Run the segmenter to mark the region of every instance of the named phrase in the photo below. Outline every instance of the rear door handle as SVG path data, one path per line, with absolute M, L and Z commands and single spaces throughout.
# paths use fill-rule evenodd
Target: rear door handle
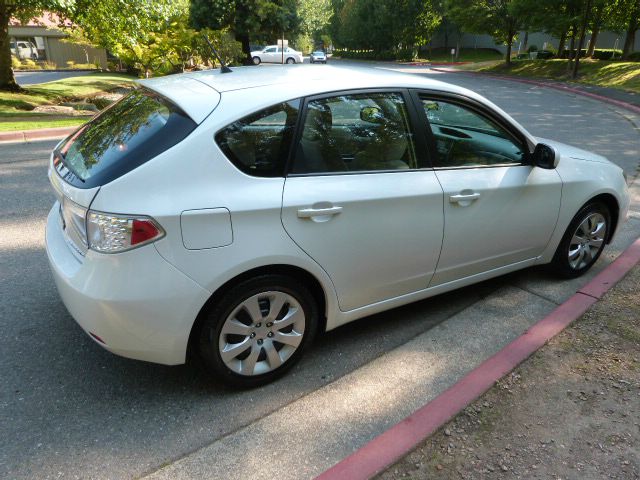
M 336 215 L 342 212 L 343 207 L 339 206 L 332 206 L 334 207 L 320 208 L 313 208 L 299 209 L 297 212 L 297 216 L 300 218 L 307 218 L 325 216 L 331 216 Z
M 474 201 L 480 198 L 480 193 L 471 193 L 467 194 L 462 194 L 452 195 L 449 197 L 450 203 L 457 203 L 461 205 L 466 206 L 470 204 Z

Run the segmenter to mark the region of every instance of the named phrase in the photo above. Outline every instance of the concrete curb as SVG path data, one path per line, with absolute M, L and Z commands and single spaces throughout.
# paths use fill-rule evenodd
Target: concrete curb
M 488 390 L 501 378 L 513 369 L 584 313 L 625 276 L 630 269 L 640 261 L 640 238 L 633 243 L 618 258 L 570 298 L 516 339 L 477 367 L 450 388 L 406 418 L 383 433 L 317 477 L 316 480 L 352 480 L 367 479 L 381 472 L 407 454 L 421 442 Z
M 640 115 L 640 107 L 623 101 L 614 99 L 601 95 L 589 92 L 576 88 L 565 85 L 539 81 L 525 78 L 519 78 L 514 76 L 498 75 L 467 71 L 462 71 L 449 69 L 437 68 L 432 68 L 432 70 L 444 73 L 454 73 L 472 75 L 481 75 L 486 77 L 490 77 L 502 80 L 523 83 L 557 90 L 568 93 L 585 96 L 606 103 L 630 110 Z
M 49 128 L 33 130 L 28 130 L 8 132 L 0 132 L 0 143 L 15 143 L 51 139 L 63 138 L 78 129 L 79 125 L 78 126 L 66 127 Z

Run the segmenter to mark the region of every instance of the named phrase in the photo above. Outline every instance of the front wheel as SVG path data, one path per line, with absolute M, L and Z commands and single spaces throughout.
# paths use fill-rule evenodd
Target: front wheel
M 296 63 L 294 58 L 289 57 L 289 58 L 286 59 L 286 63 L 289 64 L 294 64 Z
M 551 264 L 552 269 L 561 276 L 567 278 L 577 277 L 588 271 L 597 260 L 602 252 L 609 234 L 611 217 L 609 209 L 603 204 L 599 202 L 592 202 L 583 207 L 576 215 L 569 225 L 558 247 Z
M 318 321 L 318 310 L 314 298 L 305 286 L 289 277 L 278 275 L 266 275 L 244 281 L 228 291 L 219 303 L 213 307 L 205 319 L 199 336 L 199 350 L 205 364 L 213 374 L 227 384 L 244 388 L 256 387 L 271 382 L 285 373 L 300 359 L 304 351 L 313 340 Z
M 259 65 L 261 62 L 261 58 L 256 56 L 252 58 L 252 59 L 254 65 Z

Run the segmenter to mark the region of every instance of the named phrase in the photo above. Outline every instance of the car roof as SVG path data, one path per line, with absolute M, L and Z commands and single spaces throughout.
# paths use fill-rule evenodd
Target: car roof
M 257 104 L 271 104 L 293 98 L 344 90 L 386 88 L 416 88 L 463 95 L 489 106 L 505 115 L 501 109 L 485 98 L 468 89 L 433 79 L 426 76 L 399 72 L 381 68 L 335 65 L 328 65 L 319 67 L 312 65 L 262 65 L 256 66 L 233 67 L 231 73 L 221 73 L 221 69 L 215 69 L 174 75 L 139 81 L 142 85 L 159 92 L 179 105 L 199 124 L 217 106 L 225 92 L 236 92 L 240 90 L 259 89 L 264 91 L 264 97 L 253 106 L 261 107 Z M 507 116 L 508 120 L 518 127 L 521 131 L 526 132 L 517 122 Z M 256 90 L 252 90 L 251 98 L 261 97 Z M 204 90 L 208 90 L 211 94 L 207 96 Z
M 439 90 L 462 93 L 464 89 L 453 85 L 419 76 L 377 68 L 327 65 L 319 68 L 311 65 L 264 65 L 260 66 L 234 67 L 232 73 L 222 74 L 219 69 L 189 73 L 184 75 L 201 82 L 221 93 L 235 90 L 264 87 L 271 85 L 293 86 L 303 84 L 309 85 L 309 90 L 318 93 L 344 89 L 363 88 L 406 87 L 431 88 Z

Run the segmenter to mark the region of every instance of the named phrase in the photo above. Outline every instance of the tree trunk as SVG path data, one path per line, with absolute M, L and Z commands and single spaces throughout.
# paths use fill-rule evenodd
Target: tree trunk
M 527 51 L 528 43 L 528 38 L 529 34 L 528 31 L 525 31 L 525 33 L 523 41 L 523 45 L 522 50 L 526 52 Z
M 16 82 L 13 72 L 12 67 L 10 45 L 10 38 L 8 32 L 8 25 L 12 12 L 3 2 L 0 7 L 0 90 L 11 91 L 20 91 L 22 90 Z
M 622 55 L 622 59 L 625 61 L 633 50 L 635 43 L 635 38 L 636 32 L 638 28 L 638 11 L 636 10 L 633 14 L 631 20 L 630 18 L 629 25 L 627 31 Z
M 567 30 L 563 30 L 560 36 L 558 47 L 558 52 L 557 57 L 561 58 L 566 45 Z
M 512 49 L 513 39 L 515 35 L 515 32 L 509 32 L 507 39 L 507 50 L 505 60 L 506 66 L 510 67 L 511 65 L 511 55 Z
M 593 57 L 595 50 L 596 44 L 600 29 L 600 25 L 596 24 L 593 28 L 591 37 L 587 52 L 586 57 Z
M 249 65 L 253 64 L 251 56 L 250 42 L 249 35 L 245 33 L 241 34 L 236 34 L 235 39 L 241 43 L 243 52 L 245 54 L 245 58 L 243 64 L 245 65 Z
M 575 62 L 573 67 L 572 78 L 576 79 L 578 75 L 579 65 L 581 50 L 583 46 L 586 29 L 589 22 L 589 19 L 591 7 L 591 0 L 587 0 L 587 4 L 586 4 L 580 32 L 580 34 L 576 56 Z
M 573 61 L 575 54 L 576 29 L 574 25 L 571 28 L 571 38 L 570 42 L 568 60 L 567 69 L 567 73 L 571 72 Z

